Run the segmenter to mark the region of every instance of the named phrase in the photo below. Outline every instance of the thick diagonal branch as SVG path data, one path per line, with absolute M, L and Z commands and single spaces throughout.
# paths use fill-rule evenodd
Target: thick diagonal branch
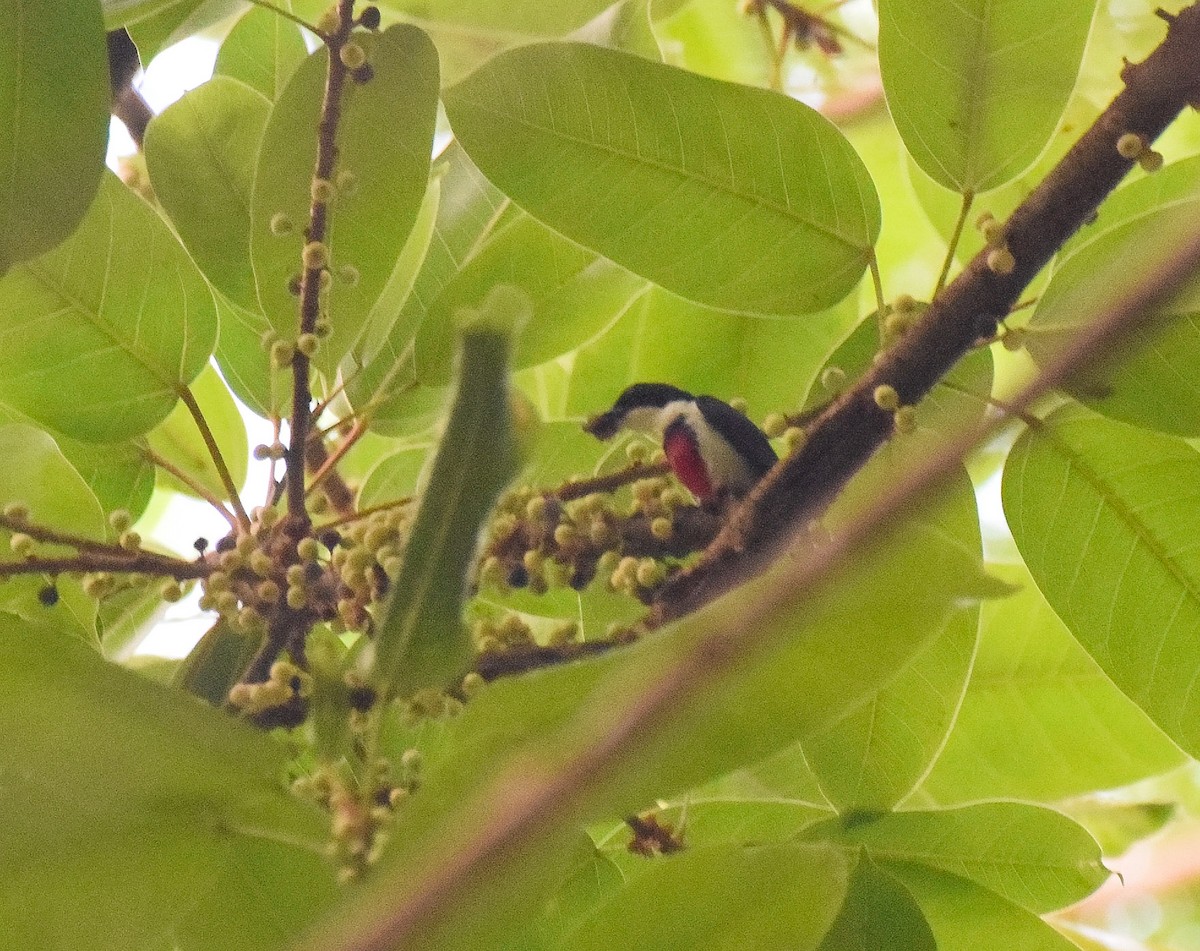
M 933 300 L 920 321 L 867 372 L 812 422 L 805 446 L 770 472 L 693 567 L 675 577 L 660 592 L 651 621 L 657 624 L 693 611 L 766 568 L 789 533 L 822 513 L 850 479 L 893 434 L 893 415 L 876 405 L 873 394 L 882 383 L 895 388 L 903 404 L 914 405 L 982 338 L 990 335 L 1034 277 L 1071 235 L 1084 225 L 1135 163 L 1119 154 L 1116 140 L 1130 131 L 1151 143 L 1186 106 L 1200 104 L 1200 5 L 1193 5 L 1170 20 L 1166 38 L 1142 64 L 1127 65 L 1121 74 L 1126 86 L 1043 182 L 1016 209 L 1006 225 L 1007 245 L 1017 262 L 1010 274 L 997 274 L 988 268 L 986 251 L 977 256 L 960 275 Z

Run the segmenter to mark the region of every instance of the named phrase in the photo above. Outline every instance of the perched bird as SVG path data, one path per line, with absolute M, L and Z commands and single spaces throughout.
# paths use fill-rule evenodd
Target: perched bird
M 584 429 L 598 438 L 606 441 L 623 428 L 660 436 L 669 465 L 681 483 L 702 502 L 710 503 L 744 495 L 777 462 L 777 456 L 764 433 L 744 415 L 722 400 L 706 395 L 695 396 L 675 386 L 661 383 L 635 383 L 622 392 L 611 409 L 589 420 Z

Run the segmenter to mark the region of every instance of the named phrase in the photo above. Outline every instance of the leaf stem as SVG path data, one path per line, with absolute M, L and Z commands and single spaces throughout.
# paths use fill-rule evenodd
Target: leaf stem
M 218 511 L 229 524 L 235 533 L 239 531 L 239 524 L 235 517 L 218 497 L 196 481 L 193 477 L 184 472 L 172 463 L 156 453 L 148 447 L 143 447 L 142 452 L 146 459 L 159 468 L 171 475 L 183 484 Z
M 886 305 L 883 286 L 877 258 L 874 248 L 872 248 L 868 264 L 871 276 L 876 302 L 876 312 L 880 321 L 884 319 Z
M 243 532 L 250 532 L 251 521 L 244 507 L 230 471 L 222 454 L 211 429 L 189 386 L 184 386 L 179 389 L 180 397 L 193 419 L 229 497 L 230 502 L 237 517 L 238 524 Z
M 945 286 L 964 228 L 965 223 L 973 203 L 975 195 L 973 191 L 968 190 L 962 193 L 962 202 L 959 215 L 947 249 L 945 260 L 931 297 L 936 297 Z

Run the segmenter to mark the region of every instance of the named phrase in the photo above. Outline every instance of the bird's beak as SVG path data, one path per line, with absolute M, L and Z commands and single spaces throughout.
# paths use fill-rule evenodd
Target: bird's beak
M 593 417 L 583 426 L 584 430 L 600 440 L 607 440 L 613 437 L 620 428 L 622 415 L 615 410 L 611 410 Z

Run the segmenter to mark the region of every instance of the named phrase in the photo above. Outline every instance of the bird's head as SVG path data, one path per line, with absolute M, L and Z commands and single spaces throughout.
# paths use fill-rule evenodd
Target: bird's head
M 693 395 L 673 385 L 661 383 L 635 383 L 624 390 L 618 397 L 611 409 L 592 418 L 585 424 L 584 430 L 602 440 L 610 439 L 622 428 L 651 433 L 659 433 L 665 424 L 663 410 L 673 403 L 691 403 L 696 399 Z

